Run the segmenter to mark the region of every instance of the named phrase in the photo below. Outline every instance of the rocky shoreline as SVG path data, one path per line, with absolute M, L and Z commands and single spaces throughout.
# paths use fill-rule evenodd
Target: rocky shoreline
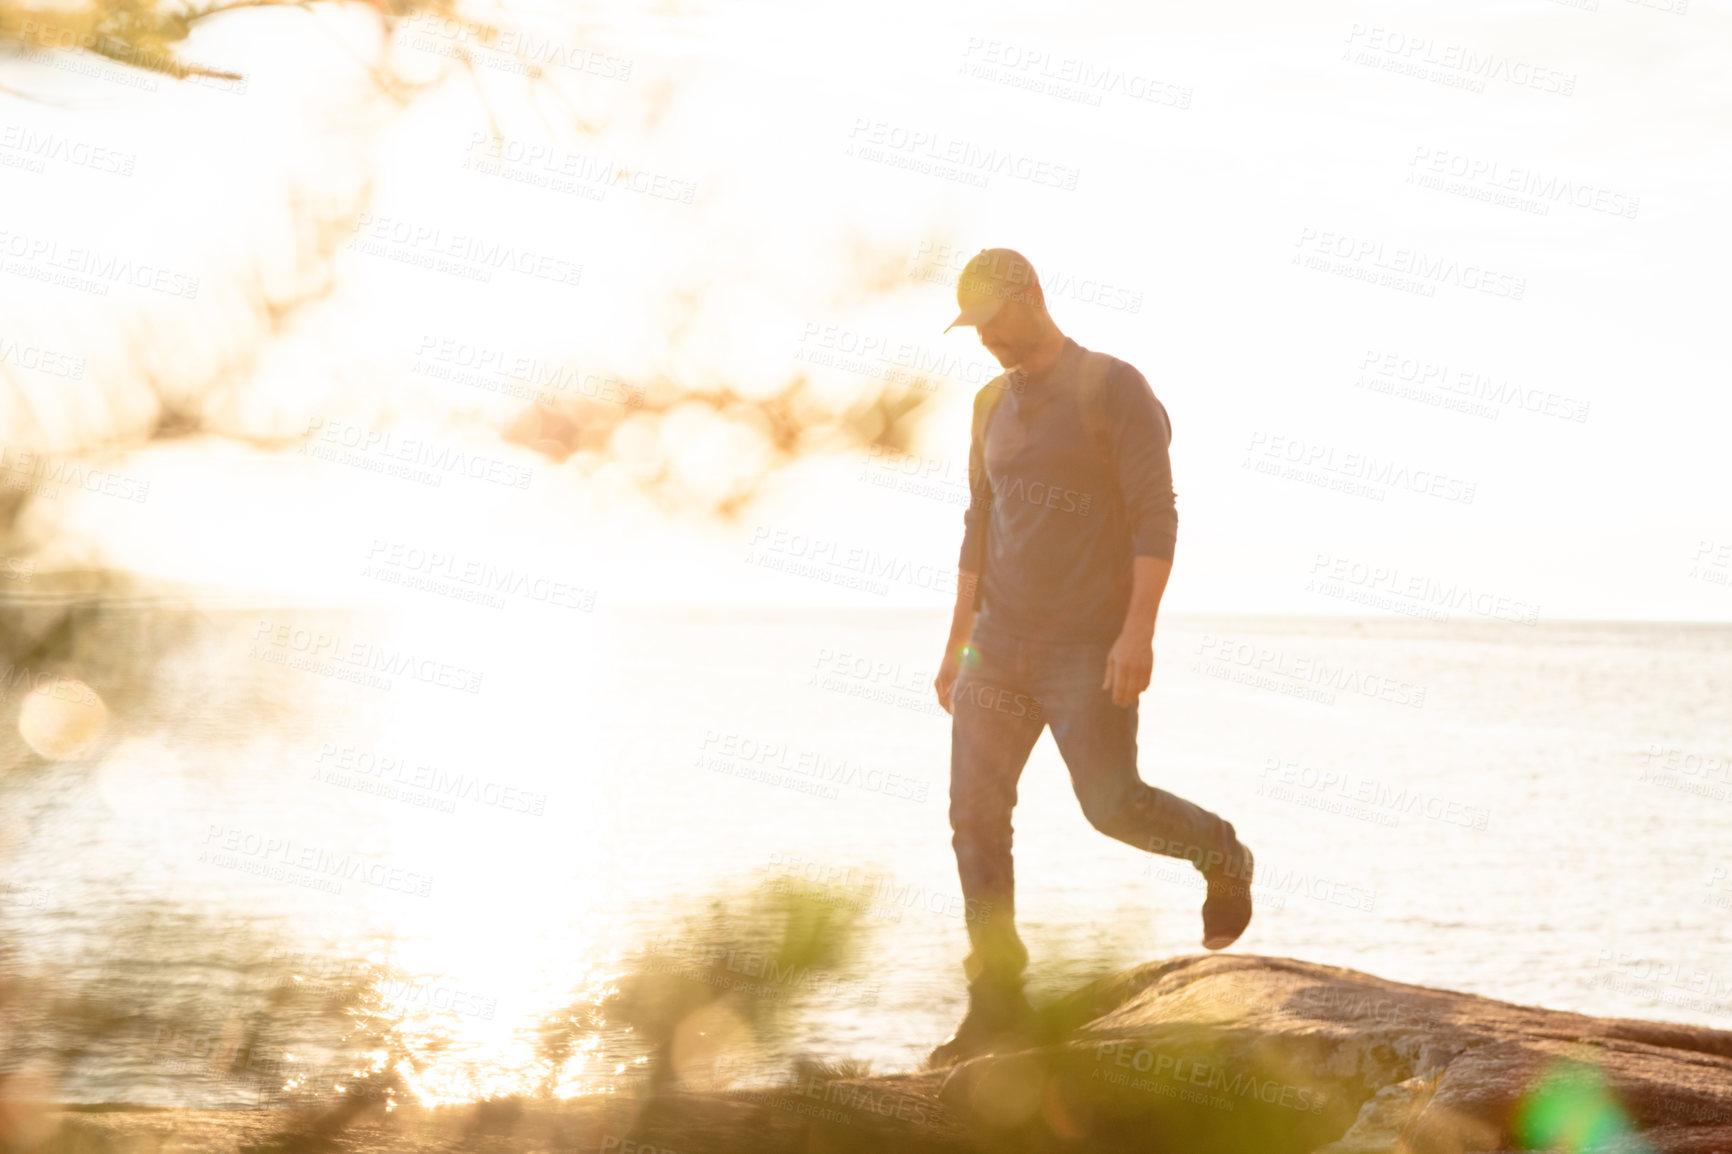
M 1203 955 L 1147 964 L 1092 984 L 1045 1010 L 1045 1043 L 1019 1052 L 981 1057 L 950 1070 L 852 1079 L 811 1073 L 777 1091 L 661 1094 L 651 1099 L 612 1096 L 552 1102 L 516 1099 L 445 1108 L 384 1110 L 371 1101 L 345 1101 L 322 1113 L 0 1106 L 0 1151 L 52 1154 L 124 1154 L 472 1151 L 484 1154 L 771 1154 L 775 1152 L 1168 1151 L 1265 1154 L 1420 1154 L 1540 1149 L 1599 1154 L 1732 1154 L 1732 1032 L 1626 1019 L 1602 1019 L 1393 982 L 1316 963 L 1245 955 Z

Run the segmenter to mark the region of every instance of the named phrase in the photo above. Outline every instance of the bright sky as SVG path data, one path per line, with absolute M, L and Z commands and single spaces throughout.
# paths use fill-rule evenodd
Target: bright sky
M 569 573 L 605 600 L 944 605 L 961 529 L 957 496 L 970 398 L 986 360 L 968 331 L 947 334 L 954 266 L 984 245 L 1014 246 L 1034 260 L 1064 331 L 1141 368 L 1172 415 L 1181 529 L 1170 611 L 1366 613 L 1365 599 L 1454 587 L 1540 617 L 1732 619 L 1732 484 L 1728 477 L 1724 267 L 1731 79 L 1723 58 L 1732 6 L 1699 0 L 1500 3 L 1005 6 L 729 4 L 676 16 L 604 13 L 553 42 L 579 63 L 558 87 L 601 131 L 585 141 L 555 100 L 528 101 L 496 57 L 479 70 L 507 142 L 494 157 L 469 81 L 448 85 L 399 119 L 351 111 L 355 79 L 337 35 L 362 23 L 290 12 L 234 14 L 198 35 L 188 54 L 247 72 L 247 92 L 136 88 L 39 64 L 19 73 L 62 104 L 0 99 L 6 275 L 0 277 L 0 340 L 88 360 L 84 380 L 9 363 L 62 450 L 95 442 L 141 404 L 129 333 L 175 382 L 223 371 L 225 427 L 256 433 L 352 428 L 461 446 L 530 476 L 525 486 L 452 478 L 436 488 L 329 462 L 189 439 L 106 466 L 151 486 L 146 501 L 67 492 L 36 515 L 45 561 L 99 558 L 166 576 L 304 593 L 355 594 L 359 559 L 385 541 Z M 804 367 L 840 394 L 861 384 L 857 345 L 938 366 L 937 400 L 912 461 L 815 460 L 788 472 L 732 527 L 659 517 L 616 471 L 588 480 L 496 438 L 521 403 L 429 372 L 428 352 L 488 349 L 632 383 L 655 376 L 768 390 Z M 248 267 L 282 265 L 285 188 L 342 193 L 370 175 L 375 197 L 357 236 L 381 245 L 344 254 L 331 300 L 307 311 L 261 356 L 236 290 Z M 196 300 L 115 284 L 107 295 L 40 283 L 13 264 L 41 242 L 125 254 L 201 280 Z M 546 276 L 496 272 L 489 283 L 417 268 L 417 254 L 468 238 L 532 252 Z M 536 186 L 528 150 L 557 170 L 609 158 L 648 176 L 644 189 Z M 669 441 L 692 480 L 725 476 L 742 449 L 697 427 Z M 125 173 L 29 151 L 42 132 L 119 153 Z M 446 39 L 434 28 L 398 49 L 430 68 Z M 820 578 L 772 571 L 764 547 L 815 564 Z M 858 565 L 891 574 L 880 589 L 839 588 Z M 11 409 L 8 445 L 36 437 Z

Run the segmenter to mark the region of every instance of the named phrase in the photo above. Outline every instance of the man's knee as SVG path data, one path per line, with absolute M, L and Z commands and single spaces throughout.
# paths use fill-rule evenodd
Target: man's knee
M 1121 840 L 1134 837 L 1137 831 L 1146 826 L 1146 805 L 1140 795 L 1145 791 L 1129 788 L 1107 791 L 1095 790 L 1078 793 L 1085 817 L 1093 828 L 1102 833 Z
M 1012 822 L 1009 814 L 996 815 L 962 814 L 953 809 L 951 814 L 952 844 L 956 848 L 1009 844 L 1012 837 Z

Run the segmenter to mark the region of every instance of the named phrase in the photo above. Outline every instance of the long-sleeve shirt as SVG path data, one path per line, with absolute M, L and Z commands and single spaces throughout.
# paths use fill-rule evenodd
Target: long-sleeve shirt
M 1079 404 L 1084 350 L 1068 338 L 1059 358 L 1039 375 L 1009 374 L 984 387 L 976 397 L 969 461 L 970 505 L 965 512 L 960 567 L 983 575 L 978 623 L 1015 636 L 1047 641 L 1110 643 L 1120 632 L 1131 601 L 1133 556 L 1173 559 L 1177 520 L 1168 449 L 1172 433 L 1166 411 L 1142 375 L 1131 365 L 1112 358 L 1096 398 L 1099 408 L 1091 424 Z M 992 390 L 1002 390 L 982 444 L 981 423 Z

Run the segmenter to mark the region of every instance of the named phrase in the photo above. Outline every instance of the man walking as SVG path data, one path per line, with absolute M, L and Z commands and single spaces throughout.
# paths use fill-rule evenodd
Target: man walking
M 1137 848 L 1192 861 L 1206 880 L 1202 945 L 1221 950 L 1240 937 L 1251 917 L 1252 856 L 1226 820 L 1141 780 L 1136 767 L 1137 698 L 1150 684 L 1156 614 L 1171 570 L 1177 522 L 1168 453 L 1170 429 L 1164 408 L 1140 373 L 1127 363 L 1082 348 L 1056 328 L 1031 265 L 1015 251 L 990 248 L 972 258 L 958 280 L 959 326 L 970 326 L 1006 372 L 976 395 L 968 471 L 970 488 L 953 621 L 934 689 L 952 719 L 950 818 L 970 936 L 968 1012 L 954 1035 L 932 1052 L 932 1066 L 949 1065 L 1017 1037 L 1033 1016 L 1021 987 L 1028 954 L 1015 930 L 1011 819 L 1020 775 L 1036 740 L 1049 725 L 1086 818 L 1097 830 Z

